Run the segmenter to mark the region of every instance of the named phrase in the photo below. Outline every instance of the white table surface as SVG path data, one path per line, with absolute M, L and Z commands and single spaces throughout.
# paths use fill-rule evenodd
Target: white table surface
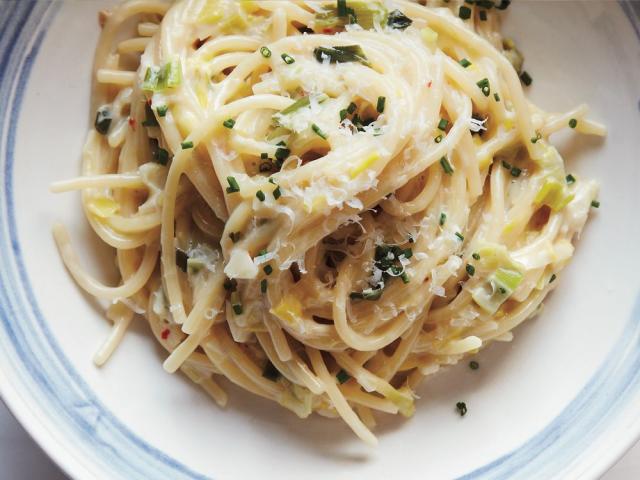
M 3 404 L 0 402 L 0 465 L 2 465 L 2 478 L 14 480 L 66 480 L 67 478 L 61 471 L 41 450 L 17 422 Z M 619 463 L 603 476 L 601 480 L 626 480 L 638 478 L 640 473 L 640 442 L 624 456 Z

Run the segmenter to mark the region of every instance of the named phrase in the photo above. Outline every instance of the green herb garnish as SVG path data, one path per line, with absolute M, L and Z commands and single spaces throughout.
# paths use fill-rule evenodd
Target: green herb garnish
M 338 63 L 359 62 L 366 66 L 371 66 L 362 48 L 358 45 L 349 45 L 347 46 L 323 47 L 316 47 L 314 50 L 314 56 L 318 62 L 322 63 L 325 59 L 329 59 L 329 63 Z
M 527 86 L 531 85 L 532 81 L 532 78 L 528 72 L 524 71 L 520 74 L 520 78 L 522 82 L 525 86 Z
M 230 186 L 226 188 L 226 192 L 229 194 L 240 192 L 239 184 L 238 183 L 236 179 L 232 176 L 227 176 L 227 181 L 229 185 Z
M 490 84 L 488 78 L 484 78 L 476 83 L 477 85 L 481 90 L 485 97 L 488 97 L 490 93 Z
M 448 160 L 446 156 L 444 156 L 440 159 L 440 163 L 445 173 L 445 174 L 452 175 L 454 171 L 453 167 L 451 165 Z
M 105 107 L 103 107 L 97 110 L 96 116 L 94 124 L 96 131 L 101 134 L 105 136 L 108 132 L 112 121 L 112 115 L 109 109 Z
M 346 382 L 351 378 L 349 374 L 343 369 L 342 369 L 336 374 L 336 378 L 340 384 L 344 384 Z
M 413 22 L 412 20 L 399 10 L 395 10 L 390 12 L 387 20 L 387 25 L 393 29 L 404 30 L 410 26 Z
M 264 58 L 268 58 L 271 57 L 272 53 L 270 49 L 268 47 L 264 46 L 260 48 L 260 52 L 261 54 Z
M 320 127 L 314 123 L 311 127 L 314 133 L 315 133 L 320 137 L 325 140 L 329 137 L 327 135 L 326 133 L 322 131 Z
M 466 20 L 470 18 L 472 13 L 471 9 L 465 6 L 461 6 L 459 9 L 459 18 Z

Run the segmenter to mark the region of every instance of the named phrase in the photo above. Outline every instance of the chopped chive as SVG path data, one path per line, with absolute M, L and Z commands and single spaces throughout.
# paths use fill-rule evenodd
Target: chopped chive
M 405 272 L 403 272 L 400 276 L 404 284 L 406 284 L 410 283 L 410 279 L 407 273 Z
M 271 275 L 273 271 L 273 269 L 271 265 L 266 265 L 263 269 L 264 273 L 267 275 Z
M 346 382 L 351 378 L 350 376 L 345 370 L 341 369 L 336 375 L 336 378 L 340 384 L 344 384 Z
M 282 53 L 281 57 L 285 63 L 289 65 L 294 63 L 295 61 L 295 59 L 286 53 Z
M 264 152 L 260 154 L 261 161 L 262 160 L 268 160 L 269 158 L 268 153 Z
M 103 107 L 97 111 L 95 120 L 94 125 L 97 132 L 105 136 L 108 132 L 112 121 L 112 115 L 109 109 Z
M 459 18 L 463 19 L 464 20 L 469 19 L 471 16 L 471 9 L 465 6 L 461 6 L 459 9 Z
M 498 93 L 494 93 L 494 98 L 496 102 L 499 102 L 500 101 L 500 97 Z
M 346 0 L 337 0 L 337 16 L 340 17 L 346 17 L 348 13 Z
M 520 74 L 520 78 L 522 82 L 525 86 L 527 86 L 531 85 L 532 81 L 532 78 L 528 72 L 524 71 Z
M 260 48 L 260 52 L 261 54 L 264 58 L 268 58 L 271 57 L 272 53 L 270 49 L 268 47 L 264 46 Z
M 280 376 L 281 375 L 277 368 L 273 365 L 271 361 L 268 361 L 263 369 L 262 376 L 267 379 L 271 381 L 276 382 Z
M 347 111 L 349 114 L 353 114 L 356 111 L 357 107 L 357 105 L 353 102 L 352 102 L 348 105 L 347 110 Z
M 571 174 L 568 174 L 566 177 L 566 183 L 568 184 L 572 184 L 576 181 L 575 177 Z
M 156 106 L 156 111 L 159 117 L 165 117 L 168 110 L 168 106 L 166 105 L 161 105 L 157 107 Z
M 557 277 L 556 274 L 552 274 L 552 276 L 550 278 L 549 283 L 551 283 L 555 281 Z
M 227 291 L 231 292 L 232 293 L 236 291 L 237 287 L 237 280 L 233 279 L 226 278 L 223 284 L 223 288 Z
M 159 124 L 148 102 L 145 105 L 145 119 L 142 123 L 143 126 L 148 127 L 154 127 L 159 126 Z
M 161 164 L 162 165 L 167 165 L 170 156 L 168 151 L 164 148 L 158 147 L 157 149 L 153 151 L 153 160 L 157 163 Z
M 176 248 L 175 255 L 175 260 L 176 264 L 183 272 L 187 272 L 188 262 L 188 258 L 189 260 L 188 254 L 184 251 L 178 248 Z
M 441 135 L 439 135 L 434 139 L 435 143 L 440 143 L 442 141 L 443 137 L 443 135 L 439 134 Z
M 485 10 L 481 10 L 479 13 L 479 17 L 481 21 L 486 21 L 487 19 L 487 11 Z
M 223 122 L 223 126 L 229 129 L 233 129 L 236 123 L 234 119 L 228 119 Z
M 461 241 L 464 241 L 464 237 L 460 232 L 456 232 L 455 234 L 457 238 Z
M 387 24 L 391 28 L 400 30 L 404 30 L 410 26 L 413 22 L 412 20 L 399 10 L 395 10 L 390 12 L 388 17 Z
M 280 147 L 276 149 L 275 157 L 278 162 L 283 162 L 288 158 L 290 154 L 290 150 L 288 148 Z
M 495 6 L 495 8 L 500 10 L 504 10 L 510 5 L 511 1 L 512 0 L 501 0 L 501 2 L 500 4 Z
M 595 208 L 599 208 L 600 206 L 600 202 L 597 200 L 593 200 L 591 203 L 591 207 Z
M 456 404 L 456 408 L 458 412 L 462 417 L 466 415 L 467 411 L 467 407 L 465 403 L 466 402 L 457 402 Z
M 267 281 L 266 279 L 262 279 L 260 283 L 261 294 L 262 292 L 263 294 L 267 292 Z
M 440 215 L 439 221 L 439 225 L 443 227 L 446 222 L 447 217 L 446 213 L 442 212 Z
M 438 125 L 438 129 L 444 131 L 445 131 L 449 123 L 447 119 L 441 118 Z
M 473 265 L 469 264 L 467 264 L 465 269 L 466 269 L 467 274 L 471 277 L 472 276 L 474 276 L 475 272 L 475 268 Z
M 469 364 L 470 369 L 475 370 L 477 370 L 479 367 L 479 363 L 476 361 L 470 361 Z
M 445 174 L 452 175 L 454 171 L 446 156 L 444 156 L 440 159 L 440 163 L 445 173 Z
M 263 191 L 259 190 L 256 193 L 256 197 L 257 197 L 259 201 L 264 202 L 266 198 L 266 197 Z
M 472 256 L 472 258 L 476 260 L 480 260 L 481 257 L 480 256 L 478 253 L 473 253 Z
M 279 186 L 273 191 L 273 195 L 276 200 L 278 200 L 281 196 L 282 195 L 280 187 Z
M 181 146 L 183 150 L 185 149 L 189 149 L 193 148 L 194 145 L 192 141 L 183 141 L 185 142 L 181 142 Z
M 506 161 L 503 160 L 502 163 L 502 165 L 505 169 L 510 170 L 512 167 L 512 165 Z
M 385 108 L 386 99 L 387 98 L 383 96 L 379 96 L 377 100 L 377 104 L 376 109 L 378 113 L 383 113 Z
M 578 121 L 574 118 L 570 119 L 568 124 L 570 128 L 575 129 L 577 125 Z
M 242 304 L 233 304 L 232 306 L 233 310 L 236 315 L 242 315 L 243 311 L 243 308 Z
M 472 61 L 471 63 L 467 58 L 464 58 L 460 60 L 459 63 L 463 68 L 466 68 L 472 65 Z
M 484 78 L 476 83 L 477 85 L 481 90 L 484 95 L 484 96 L 488 97 L 490 93 L 490 84 L 488 78 Z
M 239 184 L 238 183 L 236 179 L 232 176 L 227 176 L 227 181 L 229 185 L 230 186 L 225 189 L 228 194 L 240 192 Z
M 522 171 L 523 170 L 515 166 L 511 168 L 510 172 L 512 176 L 517 178 L 518 177 L 521 175 Z
M 343 122 L 347 117 L 348 113 L 349 112 L 345 109 L 342 110 L 341 109 L 339 113 L 340 117 L 340 122 Z
M 314 133 L 315 133 L 320 137 L 325 140 L 328 138 L 327 134 L 321 130 L 321 129 L 318 125 L 314 123 L 311 127 Z
M 241 238 L 241 232 L 231 232 L 229 235 L 229 237 L 233 243 L 237 243 Z
M 257 256 L 259 257 L 267 255 L 268 252 L 267 249 L 262 249 L 258 252 Z
M 331 64 L 338 63 L 359 62 L 366 66 L 371 66 L 361 46 L 357 45 L 347 45 L 345 46 L 323 47 L 316 47 L 313 52 L 316 60 L 322 64 L 327 59 Z
M 542 136 L 540 132 L 536 132 L 536 136 L 530 139 L 531 143 L 535 144 L 539 140 L 543 137 Z

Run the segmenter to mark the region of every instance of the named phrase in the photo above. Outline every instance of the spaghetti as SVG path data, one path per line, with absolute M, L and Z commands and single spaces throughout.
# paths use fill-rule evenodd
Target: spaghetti
M 93 359 L 99 366 L 109 358 L 136 314 L 146 317 L 157 340 L 169 353 L 163 365 L 168 372 L 182 371 L 223 406 L 228 399 L 217 381 L 221 377 L 306 417 L 313 412 L 343 419 L 362 440 L 375 444 L 373 411 L 410 416 L 414 409 L 414 391 L 423 378 L 494 341 L 509 341 L 512 329 L 536 313 L 574 251 L 572 242 L 582 229 L 598 191 L 596 183 L 566 174 L 562 158 L 547 138 L 567 126 L 586 134 L 605 135 L 605 128 L 587 119 L 585 105 L 563 114 L 544 112 L 526 99 L 518 72 L 522 56 L 499 32 L 499 13 L 492 2 L 429 2 L 428 6 L 406 1 L 276 1 L 186 0 L 173 4 L 152 0 L 131 0 L 101 15 L 102 32 L 95 56 L 92 113 L 97 115 L 83 152 L 82 177 L 53 185 L 53 191 L 81 190 L 85 215 L 99 237 L 114 248 L 122 282 L 114 288 L 100 283 L 82 271 L 64 227 L 56 225 L 53 232 L 65 264 L 77 283 L 93 296 L 111 302 L 106 314 L 113 322 L 113 332 Z

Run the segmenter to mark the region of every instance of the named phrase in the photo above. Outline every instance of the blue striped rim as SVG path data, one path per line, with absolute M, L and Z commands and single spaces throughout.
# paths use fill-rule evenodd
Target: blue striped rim
M 58 426 L 77 440 L 76 444 L 90 452 L 100 466 L 100 473 L 112 472 L 111 478 L 144 479 L 155 478 L 188 479 L 206 479 L 145 442 L 120 423 L 97 399 L 88 386 L 81 378 L 60 349 L 39 309 L 24 267 L 23 257 L 18 240 L 13 202 L 13 169 L 15 138 L 20 108 L 31 69 L 48 28 L 59 6 L 60 2 L 38 1 L 12 2 L 12 8 L 2 12 L 3 20 L 7 18 L 6 27 L 0 33 L 2 80 L 0 86 L 0 112 L 10 113 L 0 118 L 0 132 L 6 132 L 6 153 L 4 171 L 4 190 L 2 220 L 0 243 L 5 251 L 13 251 L 14 262 L 4 264 L 0 276 L 0 310 L 2 334 L 7 336 L 6 347 L 15 349 L 13 353 L 21 362 L 15 366 L 25 371 L 32 382 L 30 392 L 36 398 L 42 398 L 41 405 L 46 405 L 49 416 L 58 420 Z M 20 300 L 21 295 L 26 296 L 26 302 Z M 8 130 L 5 124 L 8 119 Z
M 55 341 L 39 308 L 28 279 L 18 239 L 13 204 L 13 168 L 16 126 L 30 71 L 48 27 L 60 4 L 47 1 L 22 1 L 0 6 L 0 111 L 8 113 L 0 117 L 0 152 L 7 149 L 0 175 L 4 174 L 4 195 L 0 200 L 0 249 L 13 252 L 14 258 L 5 262 L 0 270 L 0 343 L 18 371 L 24 372 L 25 384 L 33 398 L 38 398 L 45 414 L 57 422 L 57 426 L 99 465 L 101 474 L 111 473 L 111 478 L 143 479 L 152 478 L 206 478 L 192 471 L 143 441 L 115 418 L 100 402 L 71 365 Z M 462 477 L 466 479 L 509 478 L 516 474 L 520 477 L 550 477 L 569 465 L 620 413 L 625 402 L 640 389 L 640 298 L 618 343 L 601 367 L 578 395 L 553 422 L 518 449 Z M 639 7 L 630 2 L 619 2 L 622 9 L 640 38 Z

